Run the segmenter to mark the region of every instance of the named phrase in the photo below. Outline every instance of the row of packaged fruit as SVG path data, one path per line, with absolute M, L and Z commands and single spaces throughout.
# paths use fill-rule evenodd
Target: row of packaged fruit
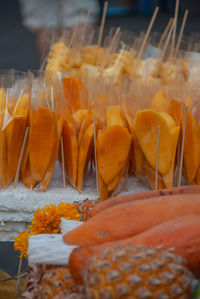
M 182 174 L 189 184 L 200 184 L 200 136 L 198 90 L 191 90 L 177 93 L 177 89 L 165 89 L 153 88 L 147 84 L 140 84 L 134 81 L 126 88 L 119 85 L 104 85 L 100 79 L 85 82 L 58 72 L 31 72 L 27 74 L 11 71 L 0 73 L 1 80 L 0 99 L 0 176 L 1 188 L 5 188 L 14 182 L 14 186 L 20 180 L 29 188 L 45 191 L 52 177 L 57 157 L 60 161 L 60 165 L 70 184 L 79 190 L 82 189 L 86 172 L 90 163 L 92 168 L 96 168 L 97 183 L 101 199 L 105 199 L 117 193 L 130 175 L 137 175 L 147 181 L 152 188 L 169 188 L 179 183 L 175 180 L 175 173 L 179 182 Z

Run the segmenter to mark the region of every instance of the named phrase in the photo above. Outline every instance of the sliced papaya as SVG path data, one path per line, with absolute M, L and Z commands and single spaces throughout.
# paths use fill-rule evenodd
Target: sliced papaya
M 98 185 L 100 196 L 100 200 L 106 200 L 108 198 L 109 194 L 108 190 L 107 189 L 106 185 L 102 178 L 100 174 L 98 172 Z
M 82 121 L 82 122 L 78 136 L 78 146 L 80 147 L 82 139 L 86 130 L 93 122 L 93 113 L 92 111 L 88 111 L 86 115 L 85 114 L 85 118 Z
M 2 128 L 3 123 L 5 114 L 6 104 L 7 99 L 6 92 L 2 87 L 0 90 L 0 128 Z
M 60 142 L 62 131 L 63 122 L 62 119 L 58 119 L 57 121 L 57 125 L 55 126 L 54 141 L 54 149 L 52 152 L 48 167 L 45 174 L 44 178 L 41 184 L 40 189 L 41 191 L 45 191 L 47 187 L 50 182 L 51 178 L 53 174 L 54 169 L 56 160 L 58 153 Z
M 176 99 L 172 98 L 170 102 L 170 106 L 169 113 L 173 118 L 178 126 L 179 125 L 180 125 L 183 109 L 184 104 L 179 101 Z
M 122 168 L 119 173 L 107 186 L 107 190 L 110 192 L 114 191 L 117 187 L 120 181 L 125 174 L 126 169 L 127 165 L 127 161 L 122 167 Z
M 75 121 L 76 129 L 77 133 L 78 132 L 80 131 L 83 120 L 87 117 L 88 113 L 88 109 L 80 109 L 76 111 L 73 116 Z
M 189 182 L 193 181 L 197 173 L 200 163 L 200 128 L 197 120 L 194 115 L 190 112 L 188 112 L 187 115 L 186 129 L 185 133 L 184 152 L 184 166 L 186 173 L 187 178 Z M 182 133 L 183 135 L 184 119 L 184 115 L 183 113 L 182 122 Z
M 98 145 L 97 149 L 98 163 L 98 170 L 101 176 L 105 183 L 105 184 L 109 184 L 116 176 L 120 171 L 128 157 L 130 149 L 132 139 L 130 134 L 127 129 L 120 126 L 113 126 L 101 131 L 101 134 L 97 134 Z
M 180 127 L 177 126 L 170 129 L 170 133 L 172 140 L 172 158 L 170 166 L 168 171 L 163 177 L 164 184 L 166 188 L 171 188 L 173 185 L 174 170 L 175 166 L 175 162 L 176 152 L 178 141 L 180 131 Z
M 40 107 L 36 113 L 34 118 L 31 121 L 30 129 L 29 134 L 30 132 L 29 146 L 30 154 L 29 154 L 31 174 L 36 181 L 42 181 L 46 172 L 52 153 L 54 150 L 54 141 L 55 117 L 54 112 L 45 107 Z
M 77 187 L 80 191 L 82 188 L 83 182 L 83 178 L 84 172 L 88 165 L 87 162 L 89 161 L 89 157 L 88 152 L 90 152 L 90 158 L 92 153 L 93 147 L 94 128 L 94 124 L 91 124 L 86 130 L 84 134 L 80 145 L 78 163 L 78 168 L 77 183 Z
M 76 132 L 73 126 L 66 122 L 64 122 L 62 135 L 63 139 L 64 158 L 65 160 L 65 170 L 66 168 L 68 178 L 70 182 L 73 186 L 76 186 L 77 177 L 78 161 L 78 144 L 77 139 Z
M 18 117 L 13 117 L 6 127 L 5 129 L 7 141 L 7 173 L 8 183 L 9 183 L 14 179 L 16 172 L 18 164 L 22 146 L 23 142 L 26 125 L 26 118 L 24 117 L 16 116 Z
M 159 173 L 163 175 L 166 174 L 169 169 L 171 163 L 172 155 L 172 143 L 169 129 L 165 120 L 160 113 L 155 111 L 151 109 L 144 109 L 146 110 L 141 110 L 136 113 L 134 125 L 136 136 L 142 150 L 147 160 L 153 169 L 157 168 L 156 167 L 156 158 L 157 144 L 158 128 L 160 125 L 159 151 L 158 152 L 158 169 Z

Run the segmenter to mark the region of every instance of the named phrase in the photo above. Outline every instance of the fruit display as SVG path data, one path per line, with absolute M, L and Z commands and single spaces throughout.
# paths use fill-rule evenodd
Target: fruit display
M 93 215 L 91 211 L 88 219 L 76 228 L 69 231 L 58 239 L 56 237 L 54 250 L 48 252 L 52 264 L 57 260 L 56 253 L 60 255 L 59 247 L 66 251 L 71 248 L 68 262 L 65 253 L 57 266 L 49 265 L 44 270 L 38 286 L 32 289 L 39 294 L 46 294 L 47 298 L 52 298 L 53 294 L 59 296 L 75 295 L 79 298 L 108 298 L 128 298 L 132 296 L 136 298 L 158 298 L 162 295 L 166 298 L 192 298 L 197 287 L 200 276 L 200 250 L 200 219 L 196 204 L 195 186 L 179 188 L 180 194 L 171 196 L 172 190 L 165 189 L 161 199 L 155 193 L 155 191 L 147 192 L 142 198 L 138 193 L 138 199 L 133 193 L 133 203 L 142 205 L 144 213 L 135 206 L 135 213 L 132 217 L 131 227 L 127 215 L 123 214 L 127 203 L 117 203 L 112 207 L 105 207 L 103 211 Z M 45 242 L 39 242 L 41 235 L 37 235 L 37 249 L 35 239 L 30 236 L 28 253 L 30 263 L 33 255 L 37 258 L 33 260 L 40 267 L 46 260 L 44 253 L 50 245 L 54 246 L 52 242 L 52 235 L 46 237 Z M 153 201 L 157 202 L 157 198 L 163 206 L 159 208 L 156 218 L 151 209 L 156 210 L 153 206 Z M 74 239 L 73 244 L 82 245 L 75 248 L 70 246 L 73 235 Z M 94 203 L 93 210 L 104 203 Z M 180 207 L 175 199 L 179 196 Z M 188 199 L 189 204 L 186 209 L 185 203 Z M 188 206 L 193 206 L 195 210 L 190 210 Z M 117 213 L 121 209 L 122 217 Z M 89 202 L 85 201 L 86 210 Z M 124 223 L 126 217 L 129 225 Z M 144 214 L 147 208 L 148 217 Z M 99 221 L 99 227 L 94 223 Z M 29 291 L 29 297 L 22 298 L 32 298 Z M 121 197 L 112 199 L 116 201 Z M 80 210 L 84 210 L 84 204 Z M 156 221 L 160 216 L 160 222 Z M 117 223 L 112 220 L 118 219 Z M 179 191 L 175 189 L 175 194 Z
M 200 150 L 199 103 L 199 93 L 197 80 L 191 80 L 192 74 L 199 67 L 194 62 L 194 55 L 187 49 L 183 52 L 180 46 L 183 27 L 176 42 L 173 37 L 176 30 L 175 22 L 169 22 L 165 32 L 161 36 L 151 30 L 158 11 L 157 7 L 146 33 L 135 34 L 123 31 L 119 28 L 110 30 L 102 37 L 102 27 L 88 27 L 87 21 L 83 27 L 78 22 L 74 29 L 68 30 L 54 31 L 53 42 L 48 45 L 48 51 L 43 66 L 44 71 L 30 72 L 19 80 L 13 71 L 3 73 L 0 86 L 1 112 L 0 176 L 2 189 L 12 184 L 16 186 L 19 180 L 27 187 L 33 190 L 46 191 L 51 180 L 58 159 L 62 172 L 64 189 L 67 182 L 79 192 L 83 189 L 89 168 L 96 177 L 97 189 L 102 200 L 115 196 L 123 188 L 128 189 L 127 182 L 128 176 L 137 176 L 152 189 L 160 189 L 180 186 L 182 182 L 186 184 L 199 184 Z M 195 37 L 187 48 L 196 49 L 197 41 Z M 182 26 L 184 26 L 186 14 Z
M 35 190 L 48 196 L 49 183 L 58 175 L 54 171 L 57 165 L 62 175 L 56 177 L 63 185 L 64 201 L 42 206 L 33 215 L 31 224 L 15 238 L 14 249 L 20 252 L 20 258 L 28 258 L 31 269 L 26 291 L 22 294 L 22 298 L 98 298 L 158 298 L 193 298 L 200 278 L 200 183 L 200 123 L 199 80 L 197 75 L 200 64 L 194 64 L 194 56 L 191 51 L 197 49 L 198 41 L 195 37 L 184 51 L 181 47 L 181 40 L 187 13 L 185 14 L 180 33 L 176 40 L 176 31 L 177 15 L 168 25 L 166 31 L 159 38 L 151 30 L 158 11 L 156 8 L 146 33 L 134 34 L 125 32 L 118 28 L 107 32 L 103 38 L 102 32 L 103 28 L 88 27 L 87 21 L 82 27 L 79 20 L 76 26 L 71 30 L 54 31 L 53 41 L 49 46 L 42 70 L 23 74 L 12 71 L 2 72 L 0 83 L 0 187 L 5 192 L 19 183 L 30 189 L 30 194 L 36 194 Z M 81 201 L 69 202 L 68 186 L 72 187 L 78 195 L 86 187 L 89 173 L 95 177 L 97 196 L 91 200 L 91 196 Z M 131 175 L 150 187 L 151 191 L 118 196 L 120 191 L 128 191 L 128 180 Z M 55 187 L 54 198 L 58 194 Z
M 168 90 L 160 89 L 154 94 L 146 85 L 146 91 L 150 93 L 145 99 L 145 104 L 139 100 L 137 92 L 138 84 L 134 93 L 132 83 L 128 88 L 127 97 L 123 94 L 125 87 L 101 85 L 102 93 L 98 89 L 94 90 L 94 84 L 103 80 L 98 81 L 88 80 L 85 84 L 82 80 L 64 75 L 59 79 L 57 73 L 40 72 L 38 76 L 30 73 L 24 80 L 25 84 L 30 86 L 29 92 L 23 94 L 20 88 L 21 97 L 17 100 L 15 99 L 16 85 L 12 84 L 13 96 L 5 87 L 1 89 L 2 112 L 1 163 L 1 189 L 20 179 L 28 188 L 45 191 L 52 177 L 57 157 L 64 175 L 63 180 L 67 180 L 75 188 L 82 190 L 89 165 L 96 174 L 96 180 L 101 200 L 117 194 L 126 183 L 128 175 L 135 175 L 146 182 L 153 189 L 170 188 L 177 185 L 176 181 L 178 177 L 183 177 L 187 183 L 198 185 L 199 173 L 200 128 L 198 122 L 198 103 L 188 97 L 180 99 L 173 98 Z M 13 146 L 16 141 L 13 133 L 9 134 L 10 128 L 18 133 L 20 142 Z M 132 103 L 129 101 L 132 95 Z M 2 75 L 4 79 L 7 75 Z

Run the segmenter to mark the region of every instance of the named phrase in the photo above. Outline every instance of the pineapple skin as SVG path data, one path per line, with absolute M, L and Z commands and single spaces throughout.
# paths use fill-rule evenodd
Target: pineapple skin
M 39 299 L 43 299 L 62 298 L 68 298 L 68 296 L 72 294 L 78 296 L 79 292 L 79 288 L 75 283 L 72 278 L 68 268 L 67 266 L 51 266 L 50 268 L 45 271 L 41 279 L 40 288 L 38 297 Z
M 192 273 L 187 269 L 185 260 L 182 258 L 173 254 L 170 250 L 162 250 L 159 248 L 153 248 L 141 246 L 138 246 L 134 248 L 118 248 L 111 250 L 107 250 L 102 254 L 97 257 L 92 257 L 90 263 L 84 270 L 83 276 L 84 284 L 84 294 L 86 299 L 113 299 L 117 298 L 130 299 L 146 299 L 150 298 L 155 299 L 174 299 L 178 298 L 183 299 L 191 298 L 194 286 L 196 281 Z

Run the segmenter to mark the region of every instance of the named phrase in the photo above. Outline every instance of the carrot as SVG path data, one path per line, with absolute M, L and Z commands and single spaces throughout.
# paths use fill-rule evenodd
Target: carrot
M 190 215 L 177 217 L 166 222 L 160 224 L 144 232 L 133 237 L 117 241 L 102 244 L 97 246 L 91 247 L 84 247 L 73 250 L 70 256 L 69 261 L 69 265 L 70 271 L 72 275 L 76 282 L 81 283 L 82 281 L 82 273 L 83 269 L 88 263 L 91 256 L 98 255 L 104 252 L 108 248 L 115 248 L 119 246 L 124 247 L 134 247 L 138 245 L 146 245 L 154 247 L 162 245 L 162 249 L 174 248 L 174 253 L 181 256 L 187 260 L 187 264 L 189 268 L 195 275 L 200 276 L 200 219 L 199 215 Z
M 77 228 L 64 235 L 64 240 L 67 244 L 72 245 L 93 246 L 102 243 L 127 238 L 138 234 L 160 223 L 167 221 L 176 217 L 191 214 L 200 214 L 200 196 L 198 195 L 191 194 L 186 196 L 180 195 L 168 196 L 149 199 L 141 201 L 130 202 L 112 207 L 97 215 L 91 218 L 86 222 Z
M 129 202 L 139 200 L 151 198 L 155 197 L 171 195 L 186 194 L 200 194 L 200 186 L 195 186 L 187 185 L 189 186 L 184 186 L 167 189 L 157 190 L 144 192 L 129 194 L 124 195 L 115 197 L 110 199 L 106 201 L 100 202 L 94 206 L 90 214 L 92 216 L 94 216 L 99 213 L 104 211 L 106 209 L 115 206 L 115 205 Z

